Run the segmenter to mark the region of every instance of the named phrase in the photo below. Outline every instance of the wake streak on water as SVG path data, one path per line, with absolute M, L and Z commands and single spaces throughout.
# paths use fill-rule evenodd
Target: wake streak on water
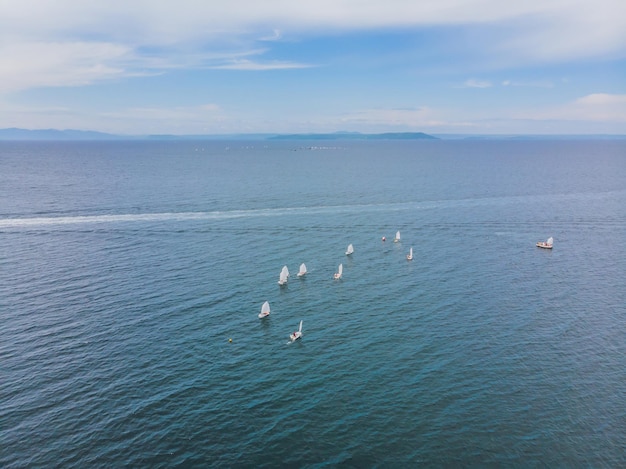
M 539 203 L 549 196 L 519 196 L 510 197 L 477 198 L 454 200 L 418 201 L 372 204 L 290 207 L 263 209 L 237 210 L 205 212 L 177 212 L 130 214 L 114 214 L 71 216 L 15 218 L 0 219 L 0 229 L 39 227 L 62 225 L 151 222 L 222 220 L 241 218 L 295 216 L 296 215 L 328 215 L 344 213 L 364 213 L 368 212 L 439 209 L 459 207 L 471 207 L 508 204 L 512 201 Z M 612 193 L 584 194 L 585 200 L 604 197 Z M 550 200 L 557 198 L 569 201 L 573 196 L 569 194 L 559 196 L 549 195 Z M 573 197 L 582 197 L 579 193 Z

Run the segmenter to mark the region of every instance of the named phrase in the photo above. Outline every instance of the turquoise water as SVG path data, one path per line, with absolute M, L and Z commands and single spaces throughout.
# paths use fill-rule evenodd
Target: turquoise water
M 626 461 L 626 143 L 622 141 L 470 142 L 239 142 L 128 142 L 0 143 L 0 467 L 176 467 L 272 467 L 290 464 L 305 467 L 380 467 L 414 465 L 625 467 Z M 292 272 L 286 288 L 276 285 L 283 264 Z M 270 301 L 272 315 L 263 321 L 256 318 L 264 301 Z M 303 321 L 303 339 L 290 345 L 288 336 Z M 537 249 L 534 244 L 553 235 L 553 251 Z M 304 280 L 294 276 L 303 261 L 310 271 Z M 342 281 L 331 279 L 340 262 L 345 266 Z M 343 253 L 351 242 L 356 250 L 349 258 Z M 398 229 L 403 234 L 400 244 L 391 241 Z M 405 257 L 412 245 L 414 261 Z

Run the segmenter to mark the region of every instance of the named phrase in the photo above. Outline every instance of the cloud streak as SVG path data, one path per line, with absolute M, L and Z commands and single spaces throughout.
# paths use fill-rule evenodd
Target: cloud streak
M 626 94 L 593 93 L 576 99 L 565 104 L 537 109 L 531 111 L 514 113 L 513 118 L 521 119 L 551 121 L 571 121 L 584 122 L 607 123 L 614 124 L 616 129 L 621 126 L 623 133 L 626 128 Z
M 254 71 L 282 70 L 308 68 L 313 67 L 313 65 L 291 62 L 279 62 L 277 61 L 264 63 L 247 60 L 233 60 L 232 62 L 219 65 L 214 65 L 207 67 L 212 69 L 231 70 Z
M 117 44 L 97 42 L 47 43 L 35 42 L 37 43 L 23 43 L 0 46 L 0 92 L 4 92 L 41 86 L 82 86 L 98 80 L 116 78 L 125 74 L 125 70 L 119 64 L 130 59 L 131 52 L 129 48 Z
M 467 88 L 489 88 L 493 86 L 491 82 L 486 80 L 485 80 L 468 79 L 463 85 L 462 87 Z

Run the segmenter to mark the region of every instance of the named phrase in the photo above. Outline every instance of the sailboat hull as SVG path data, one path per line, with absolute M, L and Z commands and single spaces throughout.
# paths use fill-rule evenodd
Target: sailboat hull
M 270 313 L 268 312 L 266 313 L 259 313 L 258 315 L 259 319 L 260 317 L 261 319 L 266 317 L 270 315 Z
M 537 247 L 545 249 L 552 249 L 553 247 L 554 246 L 545 242 L 537 242 L 536 245 Z

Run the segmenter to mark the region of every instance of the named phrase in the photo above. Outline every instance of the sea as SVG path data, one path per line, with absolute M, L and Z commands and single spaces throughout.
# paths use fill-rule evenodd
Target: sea
M 106 467 L 301 467 L 305 468 L 432 467 L 626 467 L 626 140 L 550 140 L 289 141 L 236 140 L 0 142 L 0 468 Z M 287 285 L 277 285 L 283 265 L 291 272 Z M 288 337 L 303 321 L 302 338 L 292 343 Z M 264 301 L 270 302 L 270 317 L 257 317 Z M 553 236 L 552 251 L 535 246 Z M 295 276 L 302 262 L 309 271 L 302 279 Z M 344 277 L 332 279 L 341 263 Z

